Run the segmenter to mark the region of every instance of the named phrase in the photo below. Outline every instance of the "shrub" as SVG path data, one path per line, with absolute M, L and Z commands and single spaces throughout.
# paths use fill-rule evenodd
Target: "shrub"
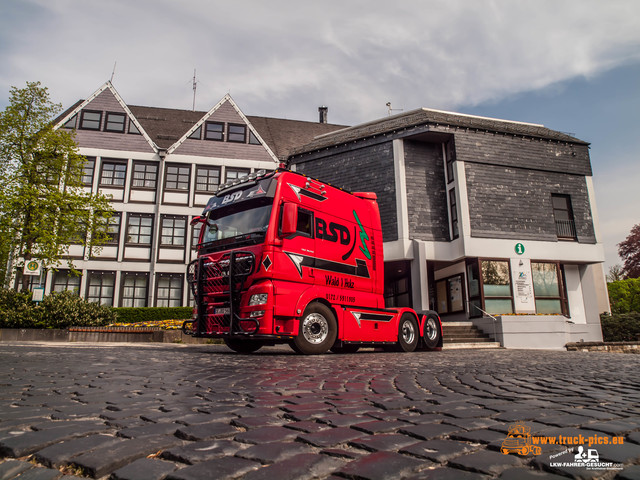
M 45 297 L 39 305 L 32 301 L 32 296 L 30 292 L 20 292 L 2 289 L 0 293 L 0 328 L 66 328 L 70 326 L 99 326 L 115 321 L 115 316 L 111 308 L 89 302 L 70 292 L 53 293 Z
M 192 315 L 192 307 L 122 307 L 113 309 L 119 323 L 133 323 L 155 321 L 177 319 L 190 319 Z
M 601 323 L 603 335 L 603 340 L 606 342 L 629 341 L 637 341 L 640 334 L 640 313 L 636 312 L 610 315 L 605 314 L 601 315 Z
M 607 284 L 612 314 L 621 314 L 633 312 L 640 312 L 640 278 L 631 278 L 633 279 L 628 279 L 611 282 Z
M 32 296 L 31 292 L 18 292 L 14 290 L 6 289 L 0 289 L 0 328 L 36 328 L 42 326 L 43 310 L 32 301 Z
M 115 321 L 115 315 L 110 307 L 103 306 L 93 302 L 88 302 L 72 292 L 55 292 L 45 297 L 42 303 L 42 307 L 44 311 L 45 328 L 66 328 L 70 326 L 101 326 Z

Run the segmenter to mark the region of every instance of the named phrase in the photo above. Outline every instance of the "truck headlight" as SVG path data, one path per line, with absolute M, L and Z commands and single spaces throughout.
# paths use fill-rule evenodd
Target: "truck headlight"
M 268 300 L 268 293 L 262 293 L 260 294 L 255 294 L 251 296 L 249 302 L 249 306 L 260 305 L 266 304 Z

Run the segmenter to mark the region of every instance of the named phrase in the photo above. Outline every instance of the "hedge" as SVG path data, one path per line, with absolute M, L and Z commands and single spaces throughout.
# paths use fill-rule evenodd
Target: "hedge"
M 640 340 L 640 312 L 632 312 L 630 313 L 609 315 L 605 314 L 601 315 L 601 323 L 604 342 L 619 342 L 630 341 L 634 342 Z
M 71 326 L 100 326 L 115 322 L 115 315 L 111 308 L 89 302 L 70 292 L 53 293 L 44 298 L 42 302 L 38 304 L 32 301 L 32 294 L 28 292 L 19 292 L 3 289 L 0 293 L 0 328 L 49 328 L 62 329 Z
M 111 309 L 115 312 L 116 318 L 118 323 L 133 323 L 155 321 L 177 319 L 190 319 L 192 316 L 193 307 L 142 307 L 136 308 L 120 307 Z

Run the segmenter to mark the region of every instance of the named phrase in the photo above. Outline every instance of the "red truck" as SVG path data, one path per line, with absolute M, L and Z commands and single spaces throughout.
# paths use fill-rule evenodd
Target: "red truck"
M 442 345 L 442 328 L 439 316 L 432 311 L 419 314 L 410 308 L 385 308 L 383 293 L 384 285 L 383 244 L 379 212 L 375 193 L 352 193 L 284 169 L 268 172 L 261 171 L 222 187 L 192 224 L 201 223 L 197 259 L 188 266 L 188 281 L 195 300 L 194 317 L 183 325 L 184 333 L 198 337 L 221 338 L 235 352 L 250 353 L 265 345 L 288 343 L 296 352 L 304 354 L 321 354 L 330 350 L 337 353 L 355 352 L 362 346 L 380 346 L 393 350 L 410 352 L 418 348 L 439 349 Z

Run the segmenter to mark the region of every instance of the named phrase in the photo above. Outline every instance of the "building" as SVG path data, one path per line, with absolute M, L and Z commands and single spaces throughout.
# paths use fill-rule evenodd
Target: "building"
M 408 305 L 418 310 L 437 309 L 445 322 L 470 321 L 508 347 L 561 347 L 569 341 L 601 341 L 599 313 L 609 310 L 603 267 L 604 253 L 600 244 L 588 144 L 569 135 L 537 125 L 424 109 L 411 111 L 351 127 L 327 124 L 327 107 L 320 107 L 318 123 L 244 115 L 228 94 L 207 112 L 127 105 L 108 81 L 88 98 L 71 107 L 56 120 L 57 128 L 75 129 L 80 152 L 89 159 L 84 179 L 86 188 L 111 195 L 116 214 L 110 227 L 111 241 L 96 256 L 79 245 L 71 245 L 68 252 L 83 275 L 75 277 L 62 267 L 35 279 L 47 292 L 74 289 L 89 300 L 116 306 L 176 306 L 190 303 L 185 276 L 186 265 L 194 258 L 197 233 L 190 225 L 220 184 L 261 169 L 271 170 L 284 160 L 294 169 L 351 191 L 374 191 L 378 194 L 383 228 L 387 305 Z
M 508 347 L 559 348 L 572 341 L 602 341 L 599 313 L 610 311 L 603 269 L 604 255 L 599 236 L 588 143 L 539 125 L 420 109 L 332 132 L 294 150 L 288 160 L 294 169 L 351 191 L 376 191 L 380 206 L 384 238 L 387 306 L 408 305 L 418 310 L 436 309 L 445 321 L 470 321 Z
M 293 146 L 310 141 L 316 136 L 343 127 L 321 122 L 304 122 L 262 117 L 246 117 L 228 94 L 207 112 L 127 105 L 108 81 L 85 100 L 79 101 L 56 120 L 56 128 L 75 129 L 79 152 L 88 159 L 84 177 L 85 188 L 111 196 L 116 213 L 110 225 L 111 241 L 97 254 L 88 251 L 81 245 L 70 245 L 68 252 L 81 276 L 74 275 L 61 263 L 60 268 L 32 278 L 31 287 L 44 287 L 46 295 L 52 291 L 76 290 L 86 299 L 108 305 L 124 307 L 187 305 L 190 300 L 185 277 L 187 264 L 195 257 L 195 247 L 198 231 L 189 226 L 191 219 L 201 214 L 204 206 L 220 185 L 255 171 L 275 169 Z

